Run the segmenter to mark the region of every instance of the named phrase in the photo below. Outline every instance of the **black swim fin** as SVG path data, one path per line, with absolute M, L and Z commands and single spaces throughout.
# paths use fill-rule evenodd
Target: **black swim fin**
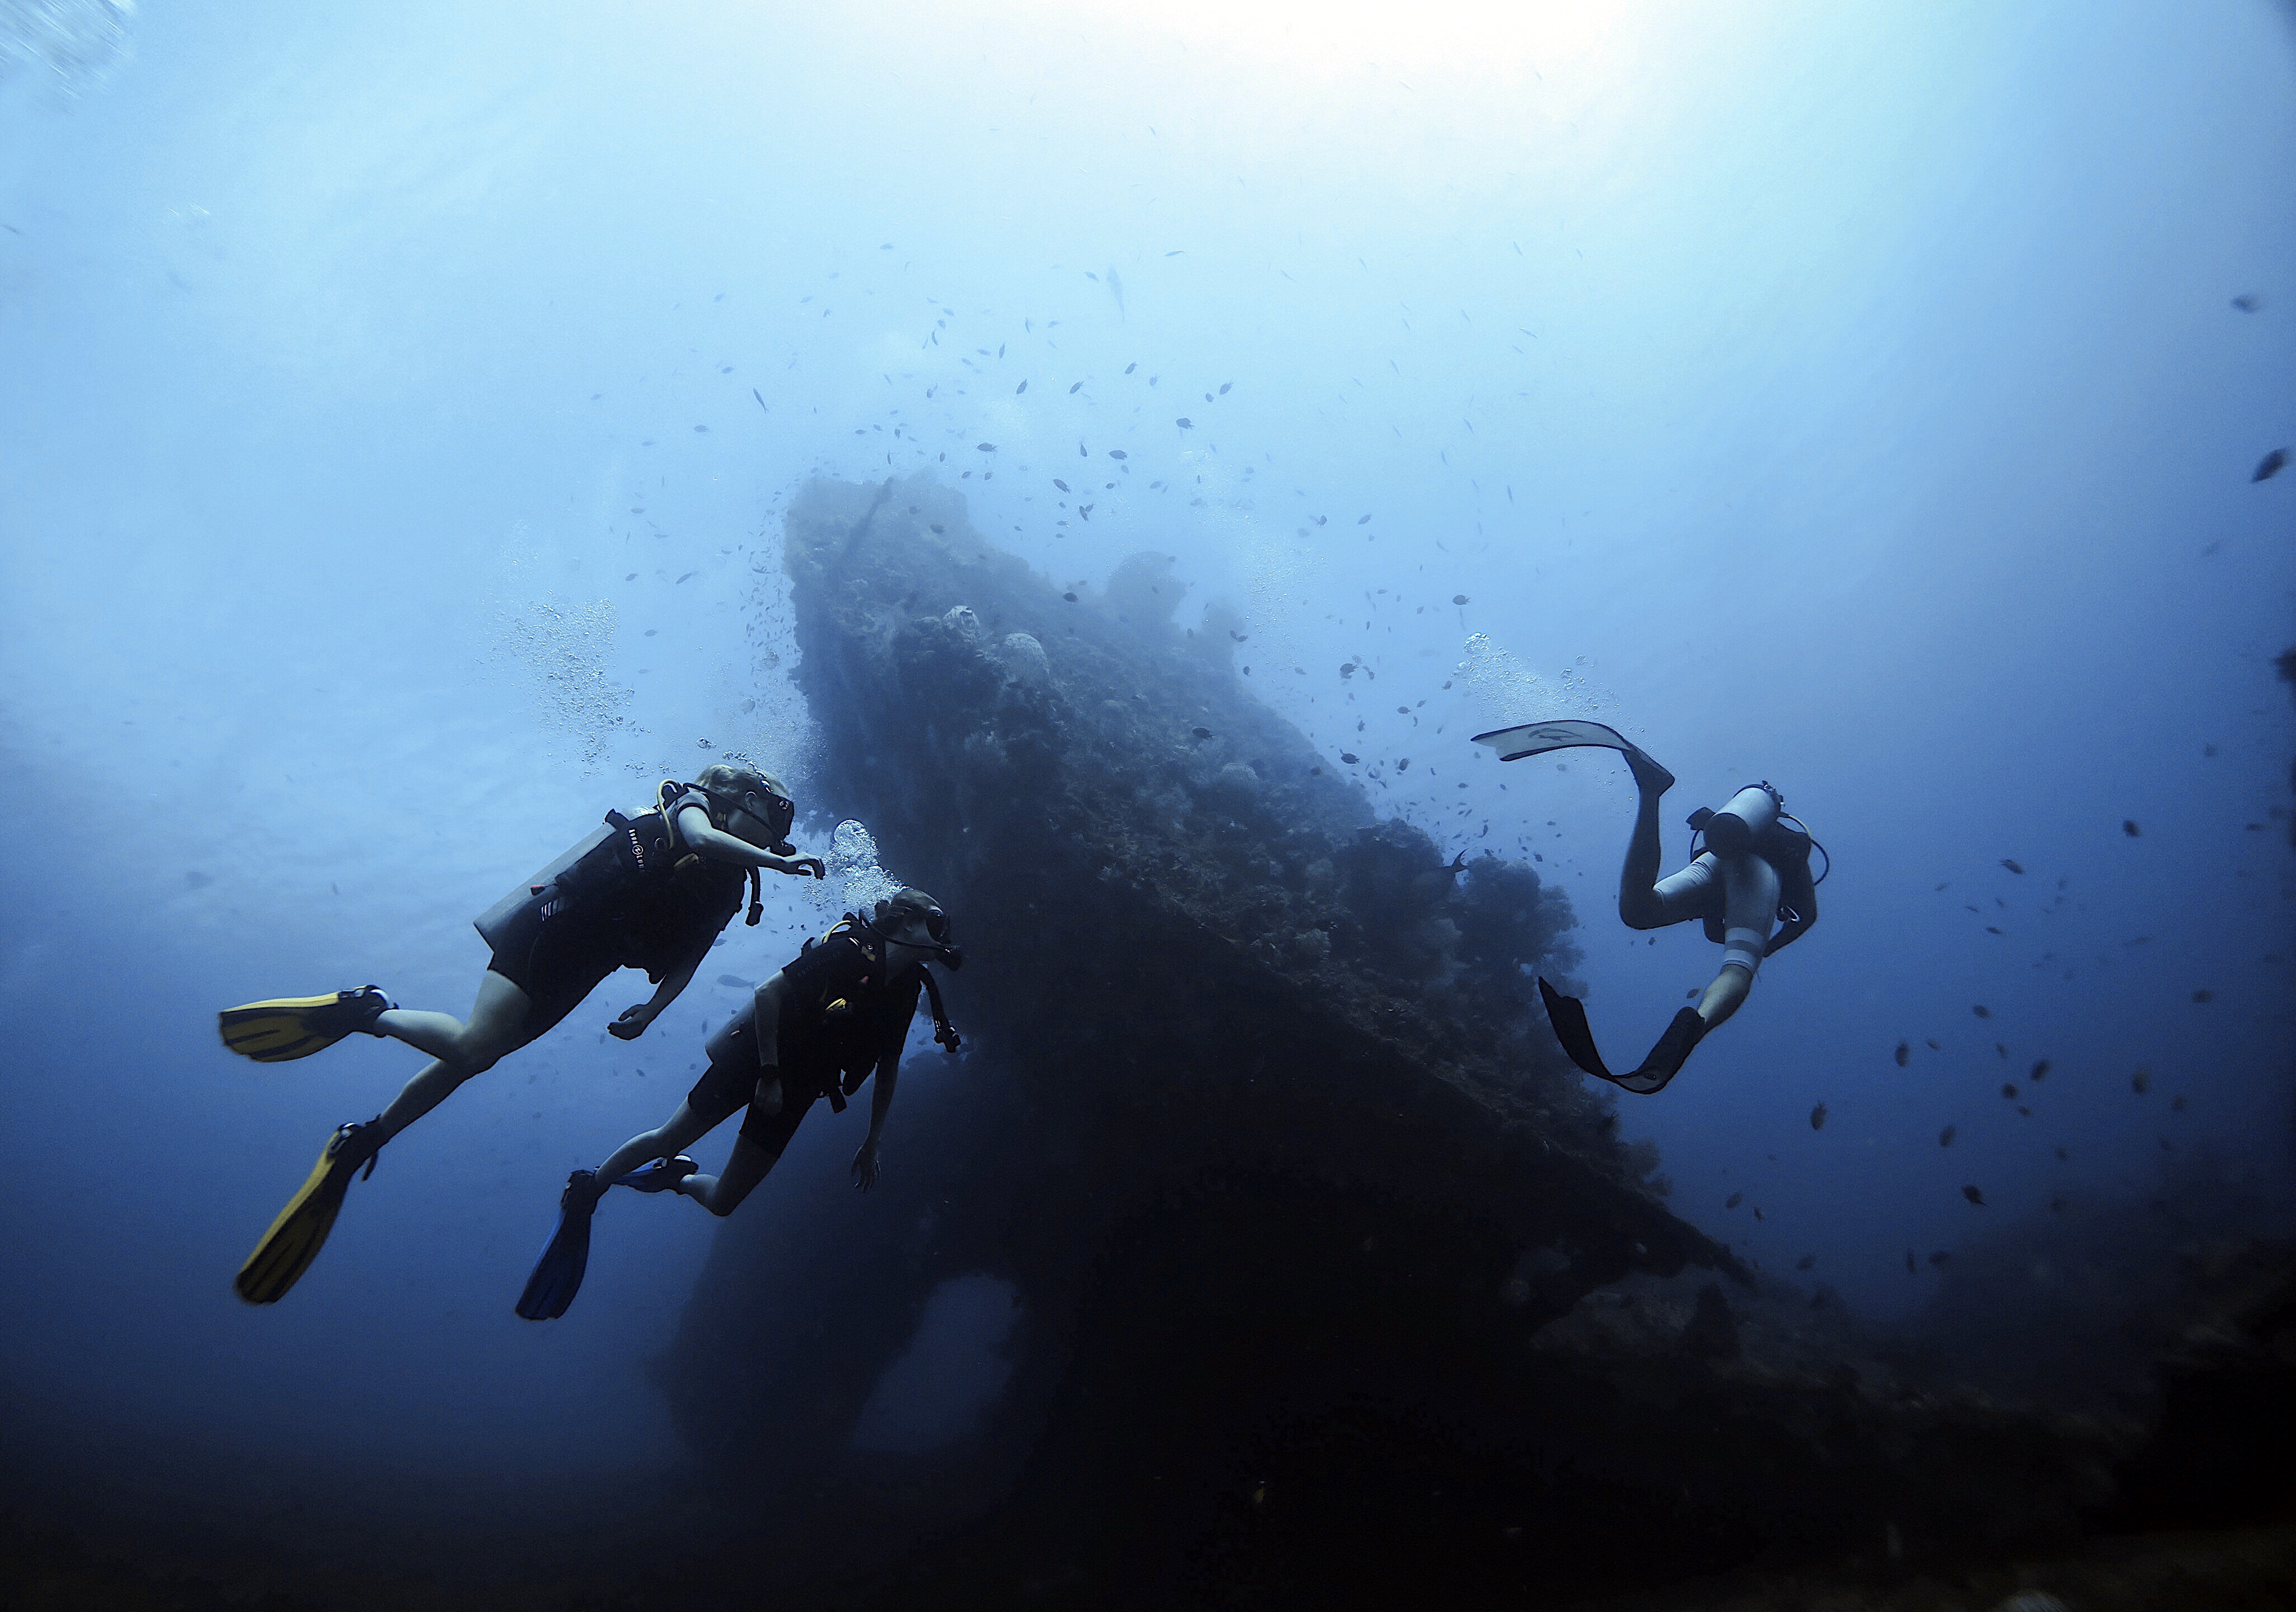
M 1562 1046 L 1576 1066 L 1587 1074 L 1607 1080 L 1615 1079 L 1604 1065 L 1596 1048 L 1582 1003 L 1577 999 L 1556 992 L 1542 977 L 1538 983 L 1552 1027 Z
M 1661 1090 L 1681 1068 L 1709 1027 L 1695 1008 L 1682 1007 L 1641 1067 L 1631 1075 L 1617 1078 L 1623 1088 L 1643 1094 L 1653 1094 Z
M 578 1294 L 586 1270 L 592 1221 L 599 1197 L 594 1170 L 574 1170 L 562 1196 L 560 1221 L 537 1263 L 516 1306 L 517 1315 L 537 1322 L 562 1317 Z
M 1613 1075 L 1604 1065 L 1596 1048 L 1582 1002 L 1555 991 L 1542 977 L 1538 982 L 1552 1027 L 1567 1054 L 1580 1070 L 1639 1094 L 1653 1094 L 1661 1090 L 1679 1070 L 1709 1027 L 1694 1008 L 1681 1009 L 1649 1056 L 1636 1071 Z

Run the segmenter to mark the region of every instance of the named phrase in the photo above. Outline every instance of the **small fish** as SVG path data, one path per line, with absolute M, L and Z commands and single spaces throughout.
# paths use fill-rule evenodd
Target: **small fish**
M 1358 764 L 1358 757 L 1353 753 L 1342 751 L 1340 755 L 1340 758 L 1344 765 L 1354 765 Z
M 1456 606 L 1464 606 L 1470 602 L 1468 596 L 1463 593 L 1455 594 L 1452 602 Z
M 1069 392 L 1071 396 L 1080 389 L 1083 382 L 1080 380 L 1070 386 Z
M 696 434 L 706 434 L 709 428 L 705 424 L 695 424 L 693 429 Z
M 2274 477 L 2287 464 L 2289 457 L 2288 450 L 2283 447 L 2271 450 L 2259 462 L 2251 477 L 2251 483 L 2262 482 Z
M 1816 1261 L 1814 1254 L 1806 1254 L 1798 1260 L 1795 1267 L 1797 1271 L 1807 1271 L 1812 1268 Z
M 1997 1041 L 1994 1044 L 1998 1057 L 2005 1060 L 2008 1057 L 2007 1050 L 2005 1044 Z
M 2013 1083 L 2005 1083 L 2001 1088 L 2001 1095 L 2006 1100 L 2013 1100 L 2018 1095 L 2018 1087 Z
M 945 527 L 938 522 L 930 525 L 930 529 L 936 534 L 945 534 Z
M 1176 424 L 1179 429 L 1185 430 L 1193 429 L 1193 421 L 1186 417 L 1180 417 L 1176 420 Z
M 1063 479 L 1054 479 L 1053 485 L 1063 493 L 1068 493 L 1071 490 Z
M 994 453 L 997 451 L 996 445 L 988 442 L 983 442 L 976 445 L 977 451 L 984 453 Z
M 1963 1194 L 1969 1202 L 1978 1207 L 1985 1207 L 1985 1200 L 1980 1189 L 1974 1185 L 1964 1185 Z
M 1357 523 L 1359 526 L 1367 524 L 1371 519 L 1371 515 L 1367 513 L 1359 518 Z
M 768 405 L 766 405 L 758 389 L 753 387 L 752 391 L 752 396 L 762 410 L 769 413 L 770 412 Z
M 1219 395 L 1226 395 L 1232 388 L 1233 382 L 1224 382 L 1218 389 Z
M 1933 1267 L 1942 1267 L 1950 1263 L 1951 1256 L 1948 1251 L 1935 1251 L 1929 1256 L 1929 1263 Z
M 1752 1212 L 1753 1217 L 1759 1222 L 1766 1219 L 1762 1210 L 1759 1206 L 1753 1206 Z
M 2022 865 L 2013 859 L 2004 858 L 1999 862 L 2001 865 L 2014 874 L 2022 875 L 2026 871 Z
M 1823 1101 L 1819 1101 L 1813 1109 L 1809 1117 L 1809 1123 L 1812 1130 L 1818 1130 L 1823 1128 L 1827 1117 L 1827 1105 Z
M 1064 601 L 1070 602 L 1075 602 L 1078 601 L 1078 596 L 1073 592 L 1066 592 L 1062 595 Z
M 2134 820 L 2124 820 L 2122 825 L 2122 831 L 2127 837 L 2135 838 L 2140 836 L 2141 831 L 2139 825 Z
M 718 977 L 717 983 L 728 987 L 743 988 L 747 986 L 749 982 L 736 976 L 727 973 Z
M 1732 1194 L 1726 1201 L 1725 1209 L 1735 1209 L 1743 1200 L 1743 1194 L 1742 1191 Z
M 2245 313 L 2254 313 L 2260 306 L 2259 299 L 2253 294 L 2240 294 L 2230 299 L 2231 306 L 2239 311 Z
M 1985 926 L 1987 933 L 1997 936 L 2003 936 L 2005 932 L 1997 926 Z
M 681 576 L 673 585 L 681 585 L 685 581 L 690 579 L 699 573 L 695 571 L 690 571 Z
M 1982 1019 L 1988 1019 L 1992 1016 L 1989 1009 L 1982 1004 L 1973 1005 L 1973 1011 L 1976 1017 Z
M 1407 771 L 1410 762 L 1409 757 L 1404 757 L 1398 762 L 1396 769 L 1398 773 Z
M 633 572 L 626 575 L 625 581 L 636 580 L 639 574 Z
M 1941 1044 L 1935 1038 L 1925 1038 L 1925 1043 L 1931 1051 L 1941 1051 Z
M 1908 1066 L 1910 1060 L 1910 1046 L 1906 1042 L 1901 1041 L 1895 1050 L 1894 1057 L 1897 1066 L 1902 1068 Z
M 1121 461 L 1126 459 L 1129 456 L 1124 449 L 1110 450 L 1109 456 L 1112 459 Z
M 1209 740 L 1213 737 L 1212 731 L 1206 727 L 1199 725 L 1191 730 L 1193 736 L 1199 740 Z
M 2179 1094 L 2172 1097 L 2170 1106 L 2173 1111 L 2183 1111 L 2186 1106 L 2186 1100 L 2184 1095 Z
M 2066 1147 L 2060 1145 L 2054 1148 L 2055 1156 L 2061 1162 L 2069 1159 L 2069 1152 Z
M 2150 1084 L 2149 1075 L 2146 1070 L 2140 1068 L 2135 1072 L 2132 1077 L 2132 1089 L 2136 1094 L 2143 1095 L 2148 1092 Z
M 1939 1145 L 1943 1148 L 1948 1148 L 1952 1145 L 1956 1133 L 1956 1126 L 1949 1124 L 1941 1130 L 1939 1138 Z
M 1909 1274 L 1918 1274 L 1918 1268 L 1915 1250 L 1907 1248 L 1905 1254 L 1906 1269 Z
M 1015 396 L 1025 394 L 1028 389 L 1029 383 L 1028 380 L 1022 380 L 1015 389 Z
M 2199 989 L 2193 992 L 2191 1000 L 2195 1003 L 2207 1003 L 2213 1001 L 2213 991 L 2207 989 Z
M 2051 1061 L 2047 1060 L 2038 1060 L 2032 1065 L 2029 1074 L 2029 1079 L 2037 1083 L 2046 1077 L 2052 1067 Z

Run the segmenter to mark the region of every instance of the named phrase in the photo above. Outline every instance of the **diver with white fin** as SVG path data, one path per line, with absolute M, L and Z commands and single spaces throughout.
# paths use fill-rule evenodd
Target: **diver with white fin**
M 1557 1036 L 1577 1068 L 1638 1094 L 1655 1094 L 1671 1080 L 1705 1035 L 1743 1005 L 1761 961 L 1797 939 L 1813 925 L 1818 913 L 1808 855 L 1816 843 L 1804 824 L 1785 812 L 1783 795 L 1767 781 L 1742 788 L 1718 812 L 1702 807 L 1689 815 L 1694 856 L 1685 868 L 1661 880 L 1659 802 L 1676 780 L 1669 771 L 1613 730 L 1597 722 L 1570 719 L 1526 724 L 1474 736 L 1509 761 L 1565 748 L 1609 748 L 1623 753 L 1639 790 L 1637 818 L 1620 878 L 1620 915 L 1628 928 L 1646 931 L 1700 918 L 1709 938 L 1725 946 L 1721 968 L 1695 1006 L 1681 1009 L 1640 1068 L 1613 1075 L 1600 1059 L 1582 1003 L 1540 979 L 1538 986 Z

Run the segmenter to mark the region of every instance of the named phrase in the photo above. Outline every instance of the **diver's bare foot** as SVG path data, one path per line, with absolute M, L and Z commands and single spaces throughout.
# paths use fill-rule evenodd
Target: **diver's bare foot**
M 1677 782 L 1674 775 L 1647 755 L 1637 749 L 1628 748 L 1623 753 L 1638 788 L 1643 794 L 1652 796 L 1661 795 Z

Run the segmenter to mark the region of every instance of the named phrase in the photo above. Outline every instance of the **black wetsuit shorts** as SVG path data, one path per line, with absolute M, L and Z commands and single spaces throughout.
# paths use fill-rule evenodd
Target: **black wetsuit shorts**
M 765 1150 L 773 1158 L 778 1159 L 812 1105 L 824 1093 L 821 1083 L 788 1068 L 781 1070 L 782 1101 L 776 1113 L 765 1115 L 754 1101 L 760 1071 L 750 1043 L 744 1038 L 726 1057 L 710 1063 L 688 1093 L 686 1104 L 712 1128 L 745 1105 L 748 1109 L 739 1133 Z
M 603 903 L 584 903 L 554 887 L 530 897 L 496 930 L 496 945 L 489 968 L 525 992 L 532 1003 L 521 1031 L 530 1039 L 542 1035 L 559 1023 L 609 976 L 623 966 L 624 942 L 620 925 Z

